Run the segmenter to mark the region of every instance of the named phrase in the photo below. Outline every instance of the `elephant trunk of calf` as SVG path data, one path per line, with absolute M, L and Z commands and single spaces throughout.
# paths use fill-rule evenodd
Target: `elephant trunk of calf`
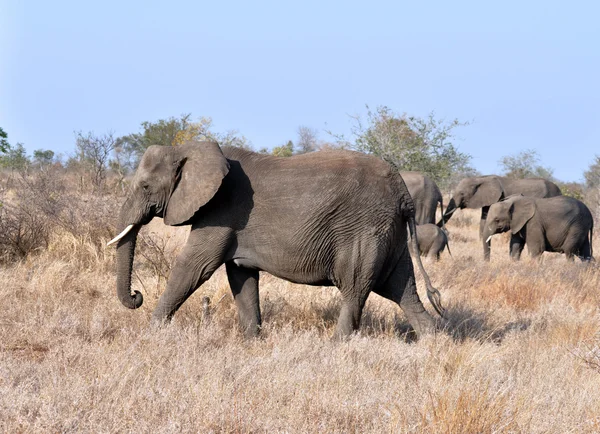
M 125 236 L 118 241 L 117 248 L 117 294 L 122 304 L 129 309 L 135 309 L 140 307 L 143 303 L 143 295 L 137 290 L 132 296 L 131 291 L 131 281 L 136 240 L 140 227 L 139 225 L 135 225 Z
M 496 234 L 496 232 L 491 230 L 486 224 L 483 228 L 481 233 L 482 239 L 485 242 L 483 243 L 489 244 L 491 240 L 492 236 Z

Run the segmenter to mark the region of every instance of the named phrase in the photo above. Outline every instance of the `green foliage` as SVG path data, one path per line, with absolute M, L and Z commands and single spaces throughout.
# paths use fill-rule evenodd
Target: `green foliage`
M 25 149 L 22 143 L 17 143 L 14 147 L 10 146 L 9 147 L 4 155 L 0 157 L 0 163 L 2 167 L 18 171 L 24 171 L 30 166 L 31 162 L 28 157 Z
M 218 133 L 211 131 L 212 125 L 212 119 L 208 117 L 202 117 L 196 122 L 191 121 L 191 114 L 184 114 L 179 117 L 172 117 L 152 122 L 146 121 L 141 123 L 141 132 L 121 137 L 117 140 L 115 150 L 119 157 L 115 159 L 120 165 L 129 169 L 135 169 L 146 149 L 151 145 L 168 146 L 175 146 L 180 145 L 190 140 L 215 140 L 222 146 L 232 145 L 248 149 L 252 146 L 247 138 L 242 135 L 236 130 L 231 130 L 224 133 Z
M 366 125 L 359 116 L 353 117 L 351 132 L 354 137 L 354 144 L 340 135 L 334 135 L 338 142 L 338 146 L 354 148 L 359 151 L 378 156 L 404 170 L 420 171 L 430 176 L 443 188 L 447 187 L 455 173 L 465 173 L 473 170 L 469 164 L 471 157 L 467 154 L 458 151 L 452 142 L 455 128 L 469 125 L 455 120 L 448 122 L 436 119 L 434 113 L 429 114 L 426 118 L 397 114 L 385 106 L 379 106 L 374 112 L 367 107 L 367 120 Z
M 34 165 L 40 168 L 44 168 L 48 166 L 54 162 L 54 158 L 55 154 L 52 150 L 48 150 L 38 149 L 33 152 L 33 161 Z
M 6 132 L 0 127 L 0 152 L 2 153 L 6 153 L 10 149 L 10 145 L 7 140 L 8 136 Z
M 508 177 L 521 179 L 538 177 L 550 180 L 554 180 L 553 173 L 553 169 L 539 165 L 540 158 L 536 150 L 528 149 L 517 154 L 503 157 L 499 162 L 503 169 L 504 175 Z
M 280 157 L 291 157 L 294 153 L 294 146 L 293 142 L 290 140 L 284 145 L 273 148 L 272 155 Z
M 562 194 L 566 196 L 572 197 L 579 200 L 584 201 L 585 197 L 584 187 L 581 183 L 575 182 L 563 182 L 555 181 L 561 190 Z

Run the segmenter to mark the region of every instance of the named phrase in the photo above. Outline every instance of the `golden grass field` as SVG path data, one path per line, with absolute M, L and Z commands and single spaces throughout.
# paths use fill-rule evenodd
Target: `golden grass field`
M 340 304 L 336 288 L 300 287 L 265 274 L 261 275 L 262 337 L 245 341 L 236 328 L 236 312 L 222 268 L 184 304 L 169 327 L 157 330 L 149 327 L 150 314 L 166 284 L 149 261 L 137 254 L 134 288 L 143 292 L 146 303 L 136 311 L 126 310 L 116 298 L 114 264 L 115 248 L 100 248 L 64 233 L 55 233 L 48 249 L 0 272 L 0 432 L 219 432 L 244 433 L 302 432 L 549 433 L 600 433 L 600 265 L 567 262 L 563 256 L 545 253 L 542 263 L 531 262 L 526 251 L 520 264 L 508 260 L 508 238 L 495 237 L 491 263 L 484 263 L 477 234 L 477 212 L 459 211 L 449 223 L 452 258 L 445 251 L 439 263 L 425 262 L 434 284 L 440 290 L 449 315 L 442 331 L 415 342 L 410 337 L 406 320 L 398 307 L 374 294 L 368 299 L 360 332 L 347 342 L 330 341 Z M 171 261 L 185 241 L 187 228 L 166 228 L 158 218 L 141 232 L 159 245 Z M 202 317 L 202 300 L 205 295 L 212 299 L 210 317 Z M 426 308 L 433 313 L 417 270 L 418 287 Z

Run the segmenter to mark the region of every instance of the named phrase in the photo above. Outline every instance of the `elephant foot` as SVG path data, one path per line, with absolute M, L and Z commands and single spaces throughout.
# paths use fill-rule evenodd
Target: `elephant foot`
M 154 312 L 151 318 L 150 323 L 150 327 L 153 329 L 159 329 L 163 328 L 167 326 L 171 323 L 172 317 L 172 316 L 159 315 L 158 316 L 156 312 Z
M 437 331 L 436 322 L 433 318 L 428 312 L 424 310 L 420 312 L 413 312 L 405 310 L 404 312 L 410 324 L 413 328 L 418 338 L 428 335 L 433 334 Z

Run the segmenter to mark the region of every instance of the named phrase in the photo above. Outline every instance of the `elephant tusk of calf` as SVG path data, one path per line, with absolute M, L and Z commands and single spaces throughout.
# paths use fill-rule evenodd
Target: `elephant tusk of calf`
M 489 243 L 492 237 L 492 235 L 491 235 L 486 239 L 486 243 Z
M 118 235 L 106 244 L 109 246 L 117 242 L 125 236 L 134 226 L 135 225 L 130 224 Z

